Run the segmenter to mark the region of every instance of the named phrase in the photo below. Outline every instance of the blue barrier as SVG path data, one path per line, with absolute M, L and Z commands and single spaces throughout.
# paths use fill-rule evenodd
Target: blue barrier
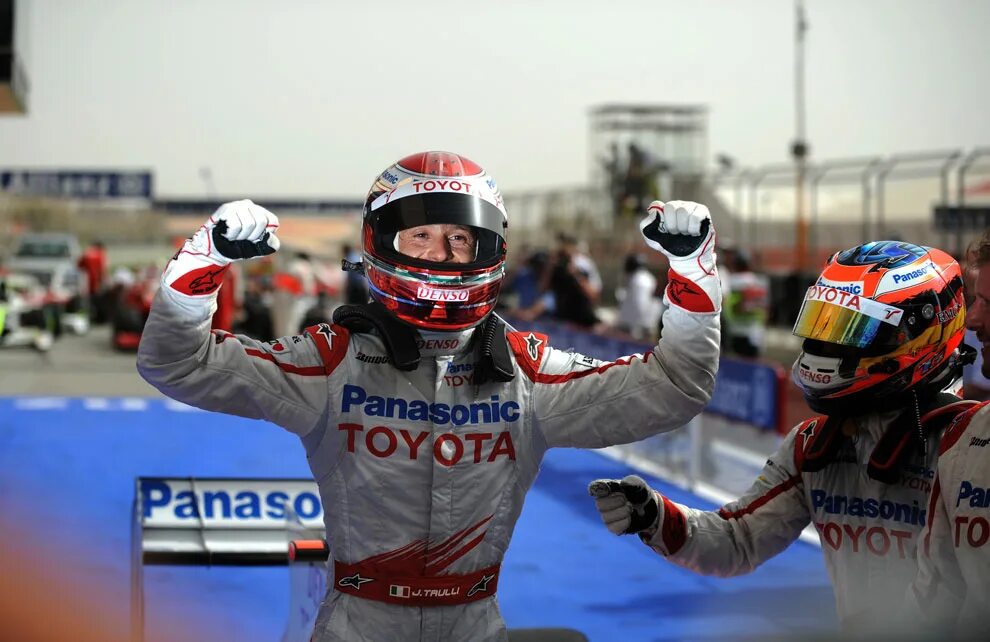
M 704 411 L 765 429 L 785 433 L 787 428 L 783 410 L 785 373 L 779 365 L 755 360 L 738 359 L 724 356 L 720 358 L 720 365 L 712 398 Z M 653 344 L 606 335 L 593 334 L 565 323 L 551 320 L 523 321 L 507 316 L 507 321 L 518 330 L 541 332 L 549 336 L 551 345 L 559 349 L 567 349 L 602 360 L 611 361 L 619 357 L 652 350 Z

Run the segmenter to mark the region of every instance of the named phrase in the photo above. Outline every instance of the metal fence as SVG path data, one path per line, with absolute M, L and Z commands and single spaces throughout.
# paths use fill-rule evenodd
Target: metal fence
M 895 238 L 926 245 L 935 245 L 959 255 L 983 230 L 960 226 L 954 229 L 937 228 L 933 211 L 939 205 L 985 205 L 990 203 L 990 146 L 970 149 L 941 150 L 825 161 L 809 166 L 806 179 L 808 238 L 809 250 L 816 256 L 869 240 Z M 732 230 L 736 241 L 755 255 L 785 251 L 795 245 L 797 232 L 795 168 L 791 163 L 742 169 L 713 176 L 712 183 L 715 193 L 733 212 Z

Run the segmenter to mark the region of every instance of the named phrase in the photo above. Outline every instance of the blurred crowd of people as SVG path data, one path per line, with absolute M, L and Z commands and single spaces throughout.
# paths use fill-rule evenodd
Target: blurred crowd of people
M 662 332 L 663 293 L 667 283 L 667 265 L 651 253 L 632 251 L 616 258 L 616 264 L 604 266 L 611 272 L 619 268 L 614 291 L 604 291 L 602 274 L 585 241 L 572 234 L 559 234 L 553 248 L 526 247 L 510 268 L 498 309 L 511 321 L 552 320 L 567 323 L 585 331 L 645 342 L 655 341 Z M 213 327 L 266 340 L 299 332 L 305 327 L 330 319 L 336 306 L 368 301 L 367 282 L 360 270 L 343 270 L 342 265 L 359 265 L 362 256 L 352 244 L 342 244 L 337 255 L 316 257 L 306 251 L 290 249 L 274 257 L 231 267 L 219 292 Z M 116 348 L 134 349 L 159 282 L 160 265 L 133 266 L 109 265 L 106 248 L 98 241 L 89 245 L 78 262 L 88 286 L 93 324 L 111 323 Z M 723 353 L 744 357 L 760 357 L 764 351 L 769 302 L 767 277 L 753 269 L 746 252 L 728 245 L 719 249 L 719 267 L 723 285 Z
M 603 284 L 599 269 L 589 253 L 587 243 L 567 234 L 560 234 L 554 249 L 528 248 L 508 277 L 501 310 L 511 318 L 527 321 L 550 319 L 568 323 L 590 332 L 608 334 L 647 342 L 656 340 L 662 331 L 663 293 L 667 283 L 667 266 L 656 259 L 651 264 L 646 253 L 630 252 L 621 258 L 621 268 L 613 297 L 603 296 Z M 754 268 L 747 253 L 728 244 L 718 250 L 719 268 L 723 294 L 723 352 L 742 357 L 759 357 L 764 354 L 770 301 L 768 277 Z M 613 298 L 616 306 L 604 306 L 602 302 Z

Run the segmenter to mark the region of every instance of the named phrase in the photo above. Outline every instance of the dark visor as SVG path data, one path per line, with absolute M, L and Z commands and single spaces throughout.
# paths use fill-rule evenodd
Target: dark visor
M 401 256 L 406 263 L 428 267 L 436 267 L 434 262 L 417 260 L 397 253 L 393 244 L 395 236 L 401 230 L 425 225 L 446 224 L 470 226 L 477 235 L 477 258 L 469 265 L 473 267 L 484 267 L 499 260 L 504 252 L 505 216 L 498 208 L 482 199 L 454 193 L 430 193 L 419 195 L 408 196 L 386 204 L 368 215 L 368 222 L 375 233 L 374 241 L 377 251 L 384 256 L 394 255 Z
M 438 224 L 455 224 L 487 229 L 503 237 L 506 228 L 505 217 L 498 208 L 482 199 L 451 193 L 431 193 L 419 195 L 409 196 L 386 204 L 370 214 L 374 228 L 384 235 L 394 234 L 400 230 L 423 225 Z

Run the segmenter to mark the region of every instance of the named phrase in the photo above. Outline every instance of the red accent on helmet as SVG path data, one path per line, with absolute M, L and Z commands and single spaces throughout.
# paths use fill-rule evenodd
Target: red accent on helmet
M 476 176 L 484 173 L 483 169 L 471 160 L 454 153 L 439 151 L 429 151 L 410 155 L 400 160 L 395 164 L 411 172 L 426 176 L 446 177 L 467 176 Z

